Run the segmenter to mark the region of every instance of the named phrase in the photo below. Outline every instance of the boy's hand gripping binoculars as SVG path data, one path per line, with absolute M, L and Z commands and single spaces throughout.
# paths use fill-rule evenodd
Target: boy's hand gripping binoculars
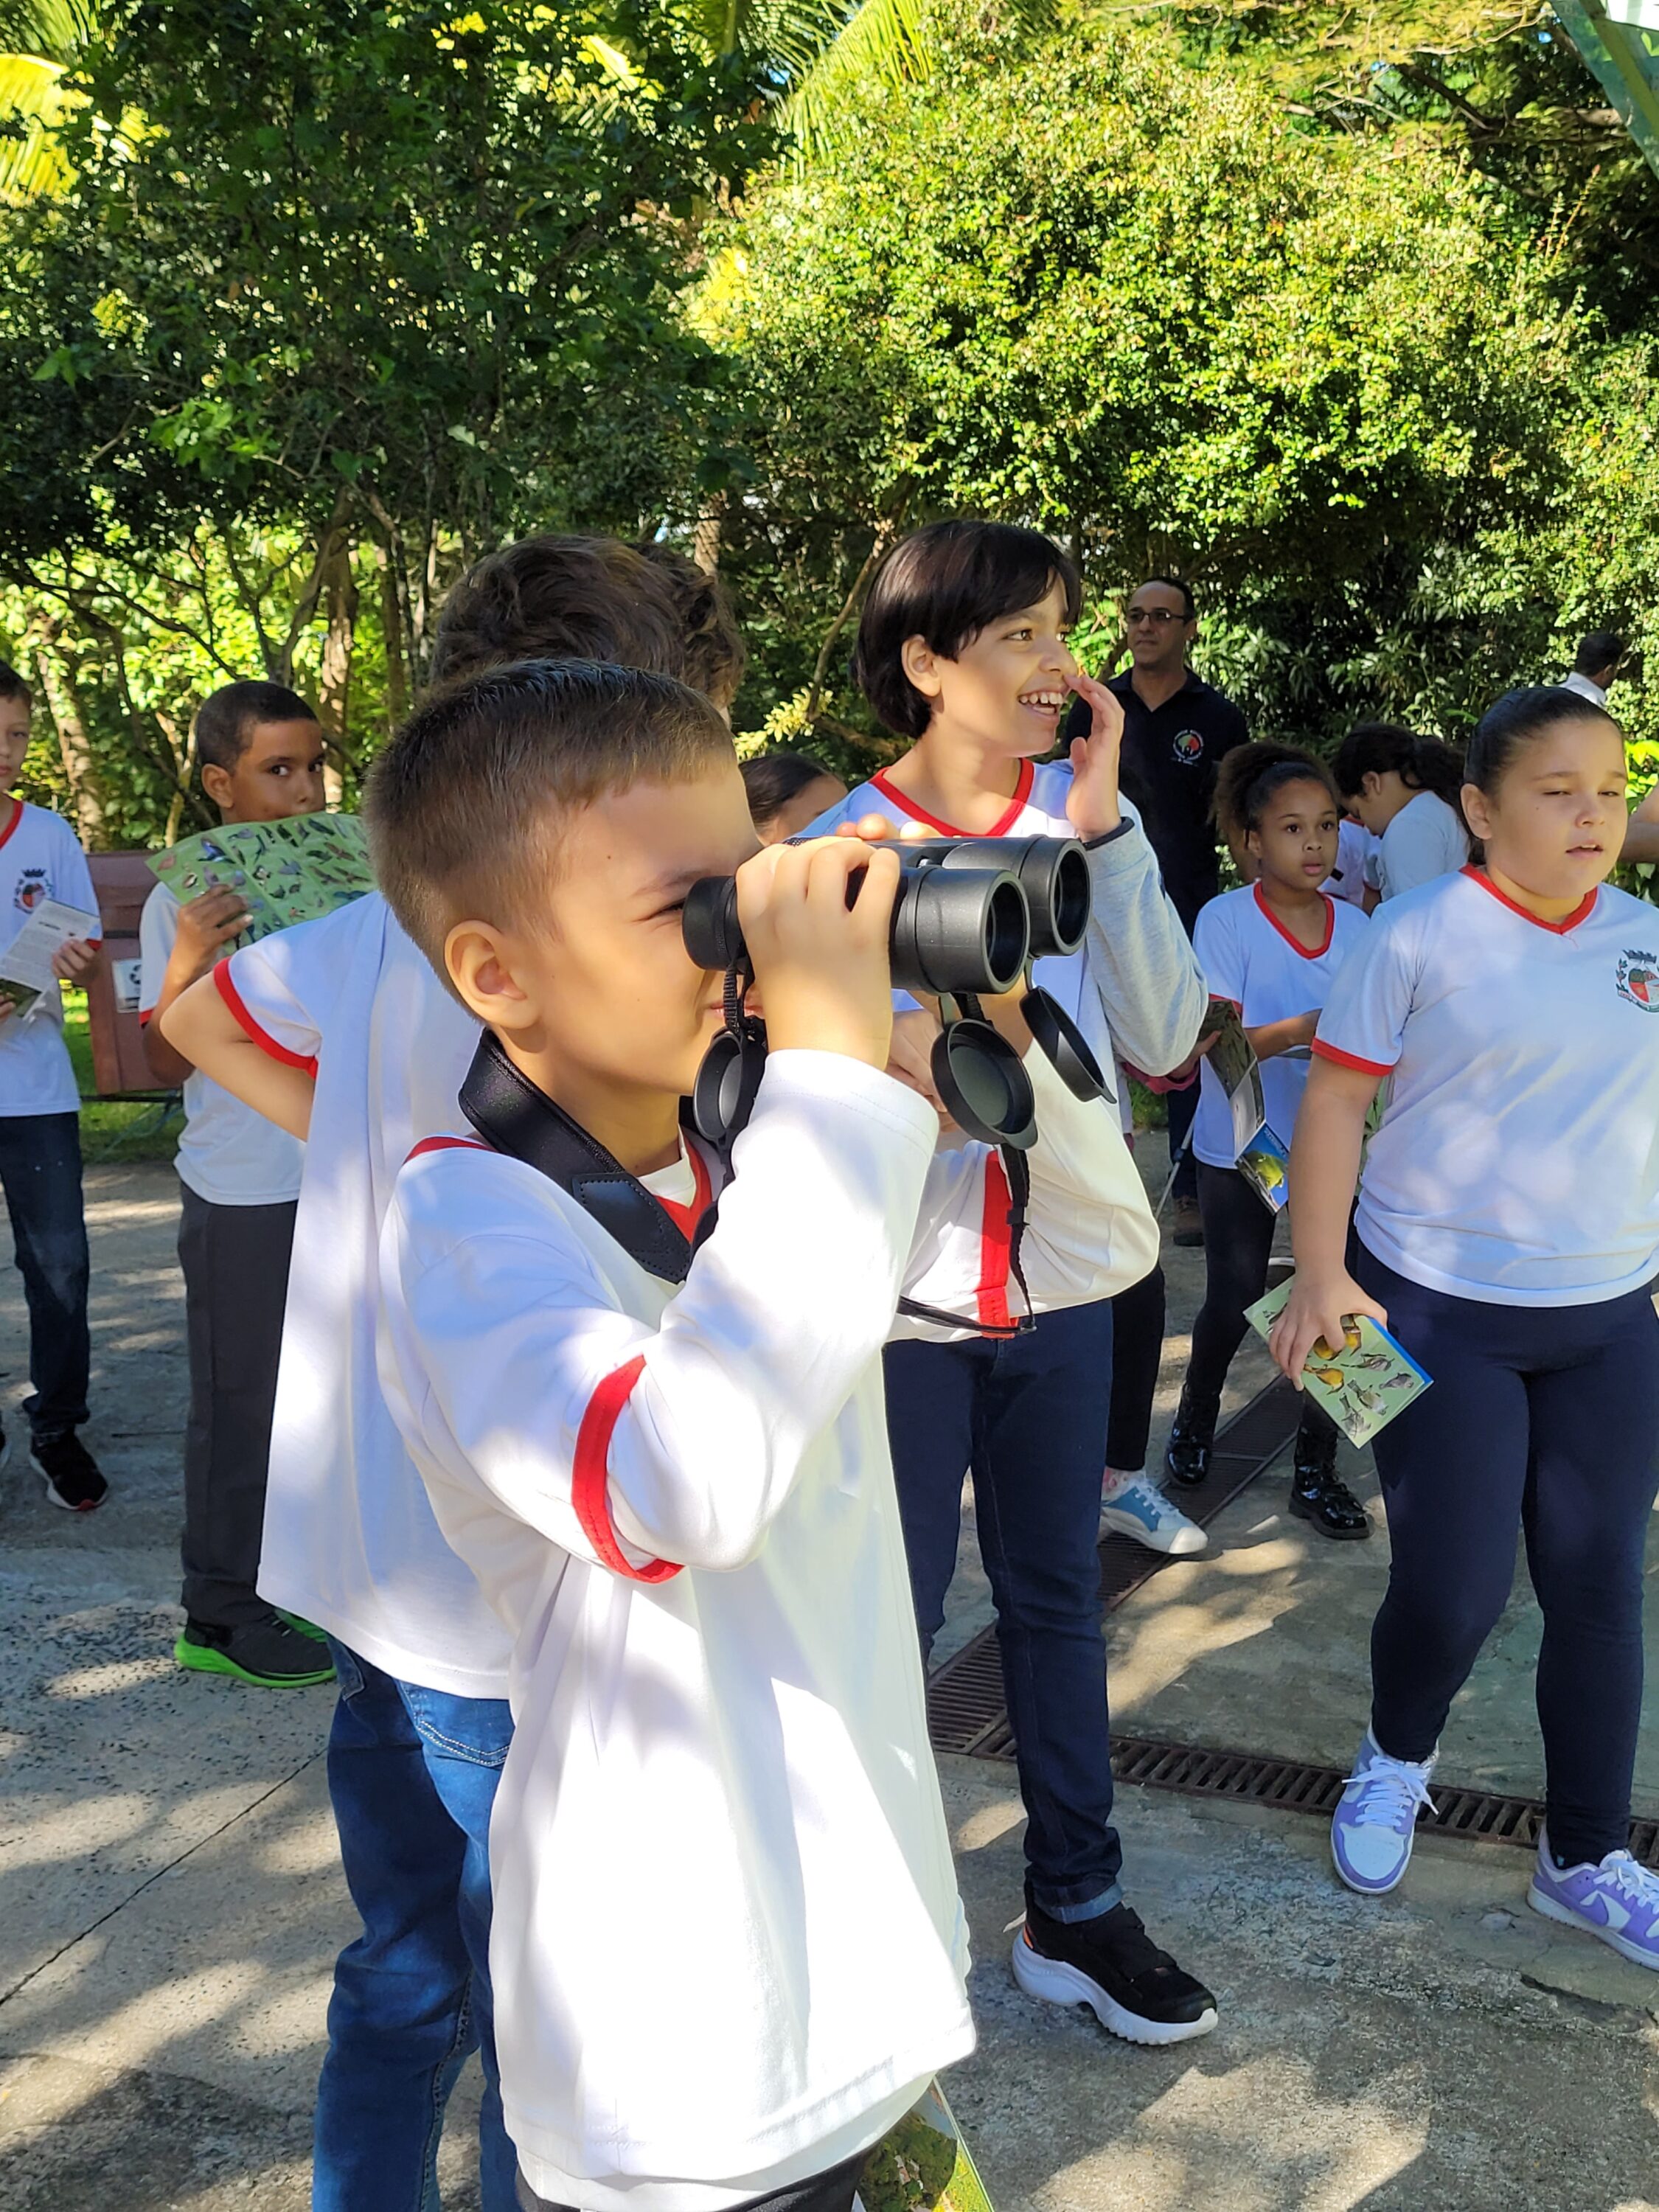
M 902 870 L 889 936 L 894 989 L 939 998 L 944 1027 L 933 1051 L 932 1071 L 940 1097 L 963 1131 L 988 1143 L 1025 1150 L 1036 1139 L 1034 1096 L 1018 1054 L 984 1018 L 978 1000 L 1012 992 L 1034 958 L 1075 953 L 1084 942 L 1091 910 L 1091 886 L 1085 850 L 1075 840 L 1037 837 L 891 841 Z M 742 1013 L 738 980 L 752 974 L 738 916 L 734 878 L 701 878 L 687 890 L 683 917 L 684 942 L 698 966 L 727 973 L 727 1032 L 709 1048 L 693 1104 L 699 1128 L 712 1142 L 729 1142 L 746 1120 L 764 1059 L 761 1025 Z M 1088 1100 L 1108 1095 L 1103 1072 L 1076 1025 L 1046 991 L 1028 988 L 1020 1008 L 1035 1041 L 1076 1096 Z

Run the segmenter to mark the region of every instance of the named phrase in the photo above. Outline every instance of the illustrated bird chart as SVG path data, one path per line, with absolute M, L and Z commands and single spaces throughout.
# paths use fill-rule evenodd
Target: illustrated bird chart
M 1316 1340 L 1303 1370 L 1303 1386 L 1356 1446 L 1364 1445 L 1430 1386 L 1431 1379 L 1393 1337 L 1368 1316 L 1347 1316 L 1341 1346 L 1334 1348 L 1322 1338 Z M 1246 1310 L 1246 1319 L 1265 1340 L 1289 1299 L 1293 1277 L 1281 1284 Z
M 191 837 L 148 859 L 151 871 L 184 905 L 210 889 L 229 889 L 240 894 L 249 907 L 249 925 L 236 942 L 242 945 L 337 910 L 375 887 L 365 831 L 358 817 L 319 812 L 279 821 L 229 825 Z

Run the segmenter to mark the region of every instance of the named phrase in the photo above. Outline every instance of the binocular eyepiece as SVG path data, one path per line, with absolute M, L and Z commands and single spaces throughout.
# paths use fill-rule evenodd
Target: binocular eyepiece
M 1030 958 L 1074 952 L 1084 940 L 1091 908 L 1091 886 L 1084 850 L 1075 840 L 1039 837 L 1029 839 L 937 839 L 917 843 L 892 841 L 902 870 L 892 917 L 890 942 L 894 988 L 936 995 L 1003 995 L 1018 982 Z M 747 963 L 732 878 L 708 878 L 691 884 L 684 903 L 683 932 L 688 952 L 701 967 L 725 970 Z M 861 874 L 854 878 L 848 897 L 854 896 Z

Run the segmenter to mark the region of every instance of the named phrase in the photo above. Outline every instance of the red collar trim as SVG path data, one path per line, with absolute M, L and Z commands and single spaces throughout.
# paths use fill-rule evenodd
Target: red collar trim
M 1595 907 L 1599 887 L 1589 891 L 1578 906 L 1558 922 L 1544 920 L 1510 898 L 1498 887 L 1485 872 L 1471 864 L 1464 866 L 1460 872 L 1480 886 L 1507 909 L 1526 921 L 1553 934 L 1565 935 L 1587 920 Z
M 406 1156 L 405 1165 L 417 1158 L 434 1152 L 455 1149 L 476 1149 L 488 1152 L 494 1148 L 475 1139 L 454 1135 L 442 1135 L 428 1138 L 416 1143 Z
M 0 846 L 3 846 L 11 837 L 21 823 L 24 802 L 14 796 L 11 802 L 12 811 L 3 830 L 0 831 Z
M 1028 802 L 1034 779 L 1035 767 L 1030 759 L 1022 760 L 1013 795 L 1005 813 L 985 832 L 971 832 L 946 822 L 915 803 L 889 781 L 886 770 L 878 770 L 871 779 L 872 787 L 912 819 L 924 823 L 947 836 L 966 836 L 978 835 L 998 836 L 1007 835 Z
M 659 1197 L 658 1202 L 690 1242 L 694 1238 L 697 1228 L 711 1201 L 712 1192 L 709 1174 L 702 1156 L 696 1145 L 688 1143 L 685 1148 L 694 1174 L 694 1193 L 690 1202 L 685 1203 Z
M 1334 937 L 1335 902 L 1328 895 L 1321 894 L 1326 910 L 1326 923 L 1323 939 L 1317 947 L 1310 948 L 1303 944 L 1285 925 L 1273 912 L 1265 899 L 1259 881 L 1254 887 L 1254 896 L 1259 910 L 1285 942 L 1301 957 L 1310 961 L 1320 959 L 1329 951 Z

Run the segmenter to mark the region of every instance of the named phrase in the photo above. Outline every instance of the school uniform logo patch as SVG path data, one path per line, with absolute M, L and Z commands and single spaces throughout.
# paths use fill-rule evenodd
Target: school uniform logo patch
M 15 902 L 17 908 L 25 914 L 32 913 L 50 896 L 51 888 L 46 869 L 39 866 L 22 869 L 15 889 Z
M 1616 987 L 1620 995 L 1647 1011 L 1659 1012 L 1659 957 L 1650 951 L 1626 949 L 1620 957 L 1616 974 Z
M 1201 733 L 1188 728 L 1177 734 L 1173 740 L 1173 750 L 1176 759 L 1182 764 L 1188 765 L 1194 763 L 1203 756 L 1204 742 Z

